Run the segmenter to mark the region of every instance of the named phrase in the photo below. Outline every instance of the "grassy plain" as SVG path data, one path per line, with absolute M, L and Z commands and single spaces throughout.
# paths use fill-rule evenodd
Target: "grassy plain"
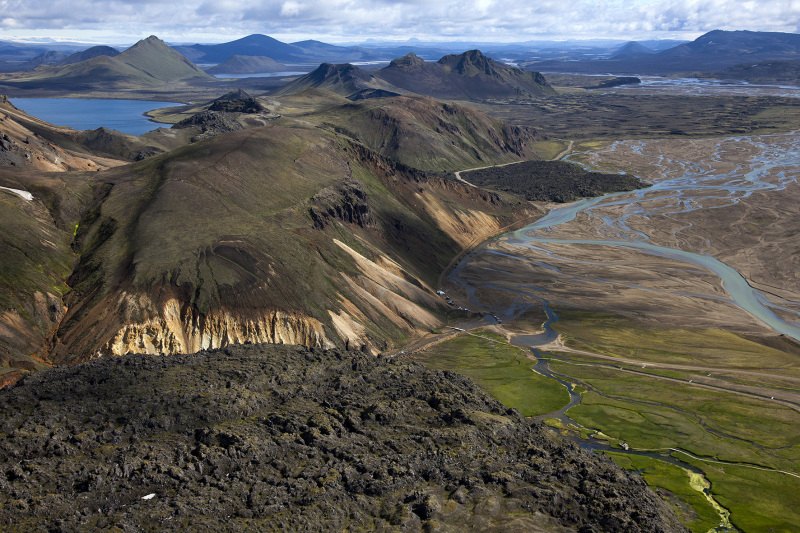
M 568 393 L 562 385 L 531 370 L 534 361 L 527 357 L 527 351 L 511 345 L 501 336 L 485 330 L 475 330 L 472 335 L 463 333 L 457 337 L 430 347 L 414 355 L 413 359 L 435 368 L 454 371 L 470 378 L 504 404 L 516 408 L 525 416 L 535 416 L 555 411 L 567 404 L 569 400 Z
M 687 526 L 694 533 L 706 533 L 719 524 L 719 515 L 704 495 L 692 487 L 690 481 L 690 472 L 684 468 L 653 458 L 645 456 L 612 452 L 607 452 L 608 456 L 621 466 L 630 470 L 639 471 L 647 483 L 653 487 L 658 487 L 658 491 L 676 510 L 684 519 Z
M 800 491 L 786 489 L 800 485 L 800 478 L 779 471 L 799 474 L 800 454 L 800 407 L 790 401 L 798 391 L 792 372 L 777 368 L 793 370 L 796 355 L 730 332 L 685 329 L 677 330 L 637 326 L 634 321 L 614 315 L 561 311 L 562 320 L 554 325 L 566 338 L 562 362 L 551 362 L 552 369 L 587 388 L 581 403 L 566 413 L 581 426 L 597 429 L 613 438 L 626 441 L 633 449 L 657 449 L 678 448 L 707 459 L 702 462 L 680 452 L 672 455 L 701 469 L 710 482 L 713 498 L 729 511 L 732 524 L 742 531 L 792 531 L 800 521 Z M 647 483 L 674 492 L 686 473 L 664 464 L 643 467 L 634 456 L 613 457 L 623 466 L 642 470 Z M 697 500 L 679 498 L 696 510 L 699 522 L 688 522 L 691 529 L 700 531 L 708 520 Z M 782 388 L 765 388 L 762 395 L 745 393 L 758 388 L 742 388 L 742 384 L 766 387 L 769 382 L 782 384 Z M 721 377 L 712 368 L 731 371 Z M 710 372 L 695 370 L 702 363 Z M 658 475 L 648 474 L 647 468 L 654 468 Z
M 785 493 L 782 488 L 799 480 L 776 470 L 796 472 L 800 459 L 800 440 L 795 429 L 800 421 L 799 412 L 786 406 L 739 395 L 734 391 L 709 389 L 687 382 L 697 375 L 693 372 L 647 368 L 649 374 L 631 374 L 632 365 L 610 366 L 606 360 L 592 362 L 590 355 L 565 352 L 559 355 L 577 362 L 552 362 L 551 367 L 577 385 L 576 390 L 583 391 L 582 404 L 569 410 L 568 415 L 581 425 L 584 438 L 595 431 L 609 436 L 611 441 L 624 440 L 635 449 L 664 450 L 679 448 L 706 459 L 701 461 L 675 451 L 673 456 L 702 470 L 710 485 L 710 494 L 725 511 L 729 511 L 732 524 L 743 531 L 791 531 L 791 524 L 800 523 L 796 508 L 800 508 L 800 491 Z M 507 344 L 503 337 L 487 330 L 476 330 L 430 347 L 414 355 L 414 359 L 427 365 L 460 373 L 469 377 L 506 405 L 517 408 L 528 417 L 552 412 L 566 404 L 565 389 L 553 381 L 530 371 L 530 361 L 520 357 L 519 349 Z M 612 452 L 611 457 L 623 467 L 639 471 L 647 483 L 661 492 L 676 509 L 691 531 L 706 532 L 720 524 L 720 516 L 703 493 L 692 487 L 687 470 L 652 457 Z M 715 344 L 717 350 L 741 348 L 742 342 L 755 354 L 758 344 L 735 336 L 709 337 L 712 344 L 728 337 L 728 344 Z M 687 352 L 697 347 L 697 343 L 688 342 L 675 348 Z M 553 418 L 547 424 L 563 430 L 561 422 Z M 644 342 L 647 330 L 642 328 L 636 338 Z M 772 353 L 772 348 L 763 346 L 762 355 Z M 664 376 L 674 381 L 665 386 Z
M 559 315 L 560 320 L 552 326 L 561 334 L 565 344 L 572 348 L 645 362 L 649 362 L 702 365 L 708 367 L 718 366 L 720 370 L 739 369 L 770 374 L 765 368 L 775 369 L 780 367 L 782 376 L 800 374 L 800 360 L 791 348 L 780 349 L 758 342 L 766 340 L 740 335 L 732 331 L 683 328 L 673 328 L 646 326 L 626 317 L 612 313 L 566 310 L 560 310 Z

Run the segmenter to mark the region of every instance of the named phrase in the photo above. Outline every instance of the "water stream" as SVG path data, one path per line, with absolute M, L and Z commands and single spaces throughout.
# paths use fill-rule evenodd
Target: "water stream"
M 650 141 L 627 141 L 616 143 L 611 149 L 623 149 L 647 158 L 661 171 L 651 188 L 590 198 L 552 209 L 546 216 L 521 229 L 493 239 L 465 256 L 448 275 L 448 281 L 459 287 L 473 305 L 488 312 L 499 320 L 512 320 L 530 308 L 542 306 L 547 317 L 542 333 L 514 337 L 513 344 L 530 349 L 536 358 L 533 370 L 556 380 L 568 389 L 571 401 L 561 409 L 538 418 L 556 418 L 566 426 L 579 426 L 567 416 L 567 410 L 580 403 L 581 397 L 567 378 L 554 372 L 538 348 L 555 340 L 558 334 L 550 327 L 559 317 L 550 307 L 550 294 L 545 287 L 521 284 L 513 287 L 492 281 L 492 276 L 474 274 L 480 271 L 506 272 L 509 257 L 559 275 L 561 269 L 548 263 L 548 258 L 571 264 L 603 265 L 582 260 L 580 251 L 586 247 L 615 247 L 680 262 L 687 266 L 680 271 L 683 276 L 714 274 L 728 295 L 690 294 L 694 298 L 717 299 L 732 303 L 778 333 L 800 340 L 800 304 L 783 300 L 780 305 L 752 286 L 736 269 L 714 257 L 703 249 L 692 249 L 680 234 L 690 226 L 681 226 L 666 237 L 649 230 L 666 217 L 701 209 L 713 209 L 738 203 L 757 191 L 779 191 L 796 182 L 800 172 L 800 136 L 791 134 L 781 136 L 725 139 L 718 142 L 706 161 L 678 160 L 648 150 Z M 701 470 L 667 453 L 630 450 L 626 453 L 645 455 L 680 466 L 689 473 L 712 504 L 717 504 L 708 490 L 703 490 L 705 479 Z M 589 438 L 578 443 L 586 449 L 621 452 L 604 442 Z M 486 296 L 499 291 L 513 295 L 512 304 L 499 304 L 497 299 Z M 596 277 L 571 273 L 575 282 L 605 282 Z M 726 511 L 720 507 L 721 531 L 731 531 Z M 570 257 L 557 253 L 552 245 L 569 245 Z M 775 313 L 774 309 L 781 309 L 782 317 Z M 463 275 L 471 269 L 472 275 Z
M 726 162 L 726 153 L 738 149 L 748 149 L 753 152 L 747 163 L 720 165 L 722 172 L 716 166 L 690 161 L 666 160 L 664 155 L 652 155 L 652 164 L 662 169 L 662 177 L 649 188 L 585 199 L 552 210 L 545 216 L 525 227 L 497 238 L 469 254 L 449 273 L 448 280 L 462 288 L 472 303 L 481 308 L 493 307 L 476 296 L 480 287 L 507 290 L 484 281 L 476 282 L 474 275 L 467 279 L 461 275 L 479 255 L 483 259 L 499 253 L 491 243 L 503 242 L 503 255 L 509 256 L 508 248 L 519 250 L 519 260 L 531 261 L 534 256 L 556 256 L 549 244 L 569 245 L 573 251 L 585 246 L 617 247 L 675 260 L 712 273 L 719 278 L 731 302 L 777 332 L 800 341 L 800 314 L 769 300 L 764 293 L 752 287 L 738 271 L 701 249 L 689 249 L 675 230 L 670 241 L 656 243 L 642 226 L 642 221 L 651 221 L 655 226 L 664 217 L 701 209 L 713 209 L 738 203 L 756 191 L 778 191 L 797 181 L 800 171 L 800 137 L 793 135 L 750 138 L 740 137 L 718 142 L 715 153 L 708 154 L 709 160 L 718 163 Z M 580 214 L 589 216 L 594 233 L 602 238 L 574 238 L 576 224 L 571 224 Z M 616 143 L 613 149 L 622 147 L 644 155 L 649 141 L 626 141 Z M 773 312 L 777 308 L 793 316 L 788 320 Z M 536 297 L 547 302 L 547 296 L 540 287 Z M 507 310 L 492 308 L 493 312 L 507 314 Z M 537 263 L 544 268 L 558 269 L 544 263 Z M 519 287 L 531 291 L 536 287 Z M 598 279 L 586 277 L 584 281 Z

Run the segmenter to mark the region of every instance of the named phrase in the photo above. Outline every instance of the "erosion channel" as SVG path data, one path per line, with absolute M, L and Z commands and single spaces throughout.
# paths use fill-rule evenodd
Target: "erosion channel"
M 687 522 L 694 531 L 783 529 L 799 520 L 784 489 L 800 485 L 797 468 L 800 415 L 800 380 L 798 348 L 800 337 L 800 291 L 796 224 L 800 190 L 800 134 L 747 136 L 718 139 L 617 141 L 597 150 L 572 154 L 567 158 L 592 170 L 628 172 L 654 184 L 650 188 L 582 200 L 566 205 L 552 205 L 549 214 L 528 226 L 488 241 L 464 257 L 448 275 L 444 287 L 456 303 L 488 314 L 511 343 L 531 350 L 531 369 L 568 387 L 571 402 L 559 410 L 538 416 L 551 425 L 574 434 L 585 447 L 610 452 L 622 465 L 642 471 L 649 483 L 663 488 L 679 508 L 682 502 L 694 507 Z M 705 504 L 694 502 L 656 473 L 673 467 L 708 497 Z M 538 312 L 545 321 L 543 331 L 520 331 L 521 318 Z M 746 502 L 743 486 L 763 491 L 773 504 L 765 509 L 757 497 Z

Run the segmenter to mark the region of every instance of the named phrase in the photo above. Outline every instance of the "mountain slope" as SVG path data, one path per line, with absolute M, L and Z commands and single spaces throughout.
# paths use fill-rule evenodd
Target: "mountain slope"
M 410 168 L 408 151 L 384 150 L 397 159 L 389 159 L 330 124 L 333 118 L 357 125 L 360 138 L 377 137 L 386 125 L 366 118 L 371 107 L 345 104 L 316 116 L 307 114 L 298 122 L 286 120 L 269 126 L 235 131 L 128 166 L 85 176 L 94 188 L 105 188 L 107 196 L 79 220 L 74 245 L 81 257 L 68 282 L 72 290 L 66 297 L 67 313 L 50 340 L 45 357 L 60 364 L 125 352 L 176 353 L 245 342 L 286 342 L 314 346 L 351 345 L 380 351 L 437 326 L 449 309 L 434 293 L 438 275 L 454 255 L 476 238 L 485 238 L 511 223 L 540 213 L 534 206 Z M 420 127 L 406 131 L 403 138 L 419 137 L 421 130 L 439 126 L 440 133 L 421 142 L 438 144 L 443 165 L 450 145 L 450 165 L 503 162 L 534 153 L 528 146 L 535 138 L 468 110 L 423 99 L 399 99 L 388 106 L 393 116 L 414 115 Z M 481 144 L 472 132 L 472 159 L 465 159 L 457 141 L 466 136 L 454 124 L 475 122 L 488 141 Z
M 258 34 L 253 34 L 240 39 L 225 43 L 210 45 L 192 45 L 191 47 L 199 53 L 198 59 L 205 63 L 220 63 L 235 55 L 252 56 L 266 56 L 282 62 L 289 61 L 296 61 L 304 55 L 303 50 L 299 47 L 279 41 L 269 36 Z
M 156 80 L 161 82 L 182 80 L 196 77 L 205 78 L 209 77 L 206 73 L 155 36 L 151 36 L 138 42 L 115 57 L 117 61 L 144 73 Z
M 0 528 L 9 532 L 37 530 L 213 531 L 421 531 L 604 531 L 620 533 L 685 531 L 667 504 L 646 487 L 639 476 L 620 469 L 609 459 L 580 449 L 550 430 L 502 406 L 464 377 L 410 363 L 345 352 L 262 345 L 171 358 L 131 356 L 107 359 L 39 373 L 0 393 L 0 461 L 6 466 L 0 480 Z
M 206 72 L 210 74 L 239 74 L 279 72 L 289 70 L 286 66 L 269 57 L 261 56 L 252 56 L 234 55 L 214 67 L 207 69 Z
M 457 55 L 448 55 L 443 57 L 436 63 L 428 63 L 413 54 L 409 54 L 392 62 L 380 71 L 380 77 L 398 87 L 420 94 L 446 99 L 475 100 L 506 98 L 525 98 L 555 93 L 541 74 L 522 70 L 495 61 L 485 56 L 477 49 Z
M 337 64 L 323 63 L 313 71 L 272 92 L 275 96 L 294 94 L 307 89 L 323 89 L 350 98 L 368 90 L 382 90 L 394 93 L 403 92 L 370 72 L 350 64 Z
M 115 57 L 121 53 L 117 50 L 109 46 L 93 46 L 83 51 L 72 54 L 58 63 L 60 65 L 66 65 L 80 62 L 100 56 Z
M 512 99 L 524 99 L 547 94 L 555 94 L 554 90 L 540 73 L 521 70 L 495 61 L 485 56 L 478 49 L 461 54 L 444 56 L 436 63 L 427 62 L 411 53 L 401 58 L 393 60 L 388 66 L 376 72 L 370 72 L 349 64 L 332 65 L 324 64 L 314 71 L 286 85 L 273 93 L 277 95 L 293 94 L 308 88 L 322 88 L 353 99 L 365 92 L 378 90 L 393 93 L 412 93 L 444 99 L 463 100 Z
M 113 158 L 90 151 L 81 141 L 81 133 L 70 128 L 53 126 L 16 108 L 5 96 L 0 95 L 0 167 L 7 166 L 19 168 L 56 172 L 81 170 L 94 171 L 122 164 Z
M 324 115 L 325 123 L 334 126 L 336 130 L 358 140 L 368 147 L 388 157 L 402 161 L 416 168 L 432 171 L 451 170 L 484 166 L 491 162 L 510 162 L 525 159 L 539 159 L 538 154 L 530 147 L 541 138 L 532 130 L 515 127 L 470 108 L 436 101 L 429 98 L 401 96 L 389 99 L 365 100 L 344 108 L 335 108 Z
M 728 79 L 744 80 L 755 83 L 764 83 L 768 84 L 783 83 L 800 84 L 800 59 L 795 60 L 777 61 L 765 61 L 757 63 L 744 63 L 730 67 L 720 72 L 716 72 L 708 73 L 709 77 Z
M 22 88 L 51 88 L 73 90 L 101 90 L 153 88 L 169 83 L 198 78 L 212 79 L 209 75 L 156 37 L 152 36 L 138 42 L 128 49 L 116 56 L 101 55 L 82 61 L 66 65 L 40 67 L 29 73 L 21 74 L 4 82 Z

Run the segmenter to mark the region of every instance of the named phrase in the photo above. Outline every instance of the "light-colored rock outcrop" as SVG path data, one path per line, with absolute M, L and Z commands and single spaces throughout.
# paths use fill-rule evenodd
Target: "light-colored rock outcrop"
M 192 353 L 205 349 L 213 349 L 235 344 L 254 343 L 299 344 L 311 347 L 332 347 L 333 343 L 327 339 L 322 323 L 314 318 L 280 311 L 260 311 L 257 316 L 242 316 L 223 309 L 202 314 L 175 299 L 169 299 L 158 316 L 139 323 L 125 324 L 104 347 L 95 353 L 95 357 L 133 353 L 164 354 Z

